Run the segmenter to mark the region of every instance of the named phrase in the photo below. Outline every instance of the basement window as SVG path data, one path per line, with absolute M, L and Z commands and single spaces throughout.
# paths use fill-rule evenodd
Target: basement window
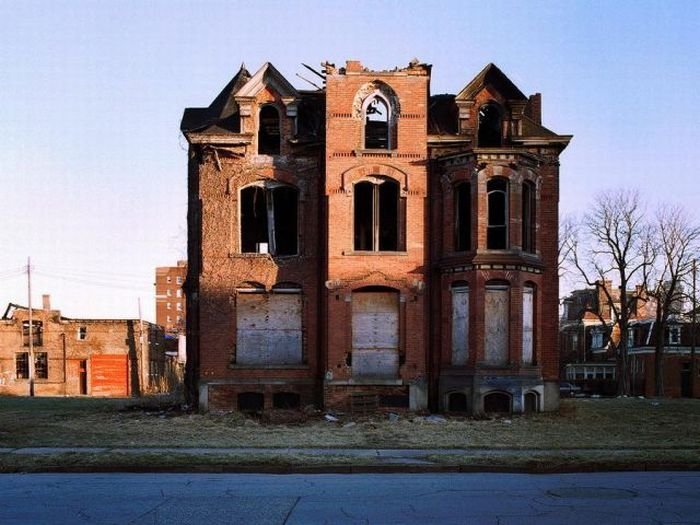
M 533 183 L 529 181 L 524 181 L 522 188 L 522 248 L 524 252 L 534 253 L 536 246 L 535 242 L 536 224 L 536 191 Z
M 484 105 L 479 109 L 478 142 L 478 147 L 500 147 L 502 142 L 501 119 L 501 111 L 498 105 L 494 103 L 489 103 Z
M 507 225 L 508 217 L 508 180 L 500 178 L 491 178 L 487 184 L 488 210 L 487 243 L 487 249 L 506 249 L 507 245 L 508 229 Z
M 354 251 L 397 251 L 399 247 L 399 186 L 397 182 L 389 179 L 377 179 L 373 182 L 365 181 L 357 183 L 354 187 Z
M 364 105 L 365 128 L 364 129 L 364 145 L 365 149 L 391 149 L 389 137 L 389 106 L 385 100 L 379 95 L 375 95 L 367 100 Z
M 243 253 L 267 253 L 278 256 L 293 255 L 298 254 L 298 189 L 277 183 L 267 183 L 262 185 L 249 186 L 241 190 L 241 245 Z
M 471 249 L 471 187 L 469 183 L 465 182 L 457 185 L 455 189 L 454 214 L 455 244 L 455 251 L 467 251 Z
M 272 105 L 266 105 L 260 110 L 259 117 L 258 144 L 258 154 L 275 155 L 280 154 L 280 118 L 279 113 L 276 107 Z

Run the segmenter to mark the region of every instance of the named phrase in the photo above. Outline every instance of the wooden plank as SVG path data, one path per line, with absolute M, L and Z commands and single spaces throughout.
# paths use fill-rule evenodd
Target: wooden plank
M 90 394 L 94 396 L 123 397 L 128 395 L 128 355 L 93 355 L 90 359 Z
M 486 364 L 494 366 L 502 366 L 507 364 L 508 358 L 509 298 L 508 300 L 509 289 L 501 287 L 487 287 L 485 297 L 485 360 Z
M 522 364 L 528 365 L 533 363 L 533 346 L 534 340 L 533 336 L 534 324 L 534 289 L 527 287 L 523 289 L 523 311 L 522 334 L 523 347 L 522 348 Z
M 394 378 L 398 376 L 399 362 L 399 301 L 398 294 L 394 292 L 362 292 L 353 294 L 352 341 L 353 354 L 352 359 L 353 377 L 361 377 Z

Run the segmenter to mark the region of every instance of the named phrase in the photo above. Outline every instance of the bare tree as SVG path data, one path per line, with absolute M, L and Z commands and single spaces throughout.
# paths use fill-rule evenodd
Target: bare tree
M 568 263 L 572 260 L 571 251 L 573 248 L 573 244 L 572 240 L 576 237 L 578 225 L 574 217 L 570 215 L 564 215 L 560 217 L 559 225 L 558 262 L 559 276 L 560 280 L 569 273 Z
M 631 390 L 628 360 L 628 342 L 629 324 L 638 305 L 646 299 L 645 291 L 649 272 L 654 262 L 653 230 L 645 220 L 644 207 L 637 191 L 613 190 L 597 194 L 591 206 L 591 211 L 583 217 L 578 235 L 573 236 L 569 247 L 571 259 L 588 286 L 601 286 L 614 323 L 618 325 L 620 337 L 615 346 L 618 388 L 618 395 L 629 395 Z M 619 294 L 612 289 L 610 282 L 619 282 Z M 627 289 L 631 283 L 638 284 L 633 291 Z
M 654 298 L 656 303 L 655 314 L 656 319 L 653 337 L 655 342 L 655 396 L 664 396 L 663 373 L 663 352 L 670 317 L 681 313 L 682 305 L 686 298 L 683 284 L 691 275 L 694 258 L 700 245 L 700 227 L 692 222 L 685 211 L 678 207 L 667 207 L 661 206 L 656 215 L 658 235 L 658 257 L 656 267 L 655 286 L 650 286 L 649 295 Z

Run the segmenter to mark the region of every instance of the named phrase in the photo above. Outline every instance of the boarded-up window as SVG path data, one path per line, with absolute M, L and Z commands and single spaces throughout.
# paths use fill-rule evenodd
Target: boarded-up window
M 398 377 L 399 357 L 399 297 L 397 292 L 357 292 L 352 295 L 352 368 L 354 377 L 389 378 L 394 378 Z
M 95 396 L 115 396 L 122 397 L 128 395 L 128 360 L 127 355 L 94 355 L 91 359 L 90 367 L 91 383 L 91 394 Z
M 465 286 L 452 287 L 452 365 L 459 366 L 463 366 L 467 364 L 468 354 L 469 315 L 469 289 Z
M 531 287 L 525 287 L 523 290 L 523 311 L 522 334 L 522 364 L 528 365 L 533 364 L 534 332 L 534 289 Z
M 508 361 L 508 344 L 509 340 L 508 336 L 509 322 L 509 290 L 508 286 L 498 285 L 490 285 L 486 287 L 485 302 L 485 361 L 487 365 L 498 366 L 506 365 Z
M 240 293 L 237 298 L 237 332 L 236 363 L 244 365 L 281 365 L 302 363 L 302 352 L 301 293 Z

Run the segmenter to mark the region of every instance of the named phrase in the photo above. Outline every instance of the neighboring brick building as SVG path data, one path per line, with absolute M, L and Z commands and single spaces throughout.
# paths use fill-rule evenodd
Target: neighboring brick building
M 199 393 L 200 408 L 258 408 L 296 406 L 309 403 L 350 410 L 374 404 L 383 407 L 473 412 L 547 410 L 558 407 L 557 303 L 558 157 L 572 137 L 554 134 L 541 125 L 541 96 L 525 96 L 491 63 L 457 95 L 429 95 L 431 66 L 417 62 L 389 71 L 369 71 L 355 60 L 340 68 L 325 63 L 323 91 L 298 91 L 268 62 L 252 77 L 243 67 L 208 108 L 187 108 L 180 126 L 190 144 L 188 232 L 188 366 Z
M 156 323 L 164 328 L 167 335 L 176 336 L 185 332 L 186 307 L 185 296 L 182 288 L 187 272 L 187 261 L 177 261 L 177 265 L 168 267 L 157 267 L 155 274 L 156 314 Z
M 30 357 L 29 338 L 31 333 L 35 367 L 34 372 L 34 393 L 38 396 L 84 395 L 114 397 L 130 396 L 161 389 L 166 372 L 163 331 L 159 326 L 137 320 L 116 320 L 72 319 L 61 316 L 60 311 L 51 309 L 48 296 L 44 296 L 43 309 L 32 309 L 32 331 L 29 330 L 29 309 L 10 303 L 0 321 L 0 395 L 30 395 L 29 372 Z

